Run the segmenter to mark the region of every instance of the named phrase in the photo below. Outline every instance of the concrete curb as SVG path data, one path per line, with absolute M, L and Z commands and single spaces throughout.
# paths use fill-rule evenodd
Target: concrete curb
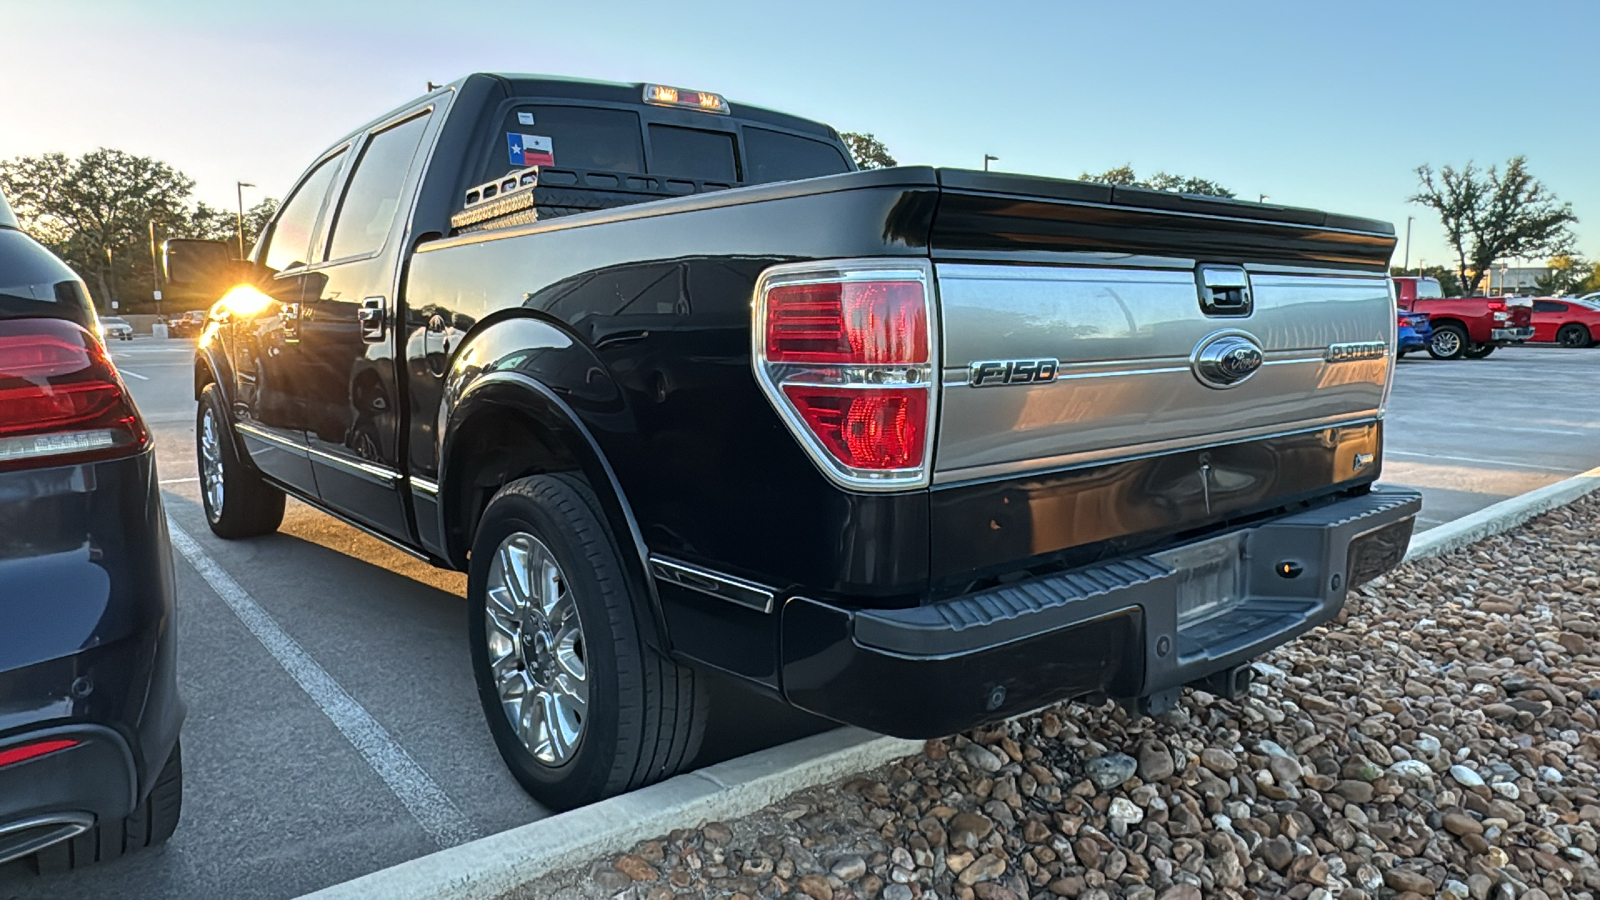
M 751 814 L 797 791 L 827 783 L 920 752 L 924 742 L 881 737 L 856 728 L 841 728 L 684 774 L 658 784 L 409 861 L 306 895 L 307 900 L 352 900 L 357 897 L 390 900 L 478 900 L 495 897 L 554 872 L 568 869 L 679 828 L 694 828 L 708 821 L 732 819 Z
M 757 811 L 800 790 L 815 787 L 920 752 L 923 743 L 877 736 L 855 728 L 841 728 L 688 773 L 643 789 L 409 861 L 306 895 L 307 900 L 354 900 L 359 897 L 392 900 L 479 900 L 498 896 L 551 873 L 566 870 L 680 828 L 696 827 L 708 821 L 735 819 Z M 1441 555 L 1515 527 L 1539 514 L 1600 490 L 1600 467 L 1502 502 L 1415 536 L 1405 560 Z
M 1420 533 L 1413 538 L 1405 558 L 1407 561 L 1445 554 L 1483 539 L 1509 530 L 1546 511 L 1572 502 L 1600 489 L 1600 466 L 1572 477 L 1499 502 L 1471 514 Z

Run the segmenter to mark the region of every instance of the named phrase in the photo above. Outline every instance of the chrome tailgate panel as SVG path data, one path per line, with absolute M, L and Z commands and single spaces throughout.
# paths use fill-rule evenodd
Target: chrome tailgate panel
M 935 471 L 935 483 L 961 482 L 1129 458 L 1377 418 L 1393 351 L 1395 321 L 1389 283 L 1379 274 L 1257 266 L 1249 273 L 1254 307 L 1249 316 L 1209 316 L 1200 309 L 1192 260 L 1170 260 L 1171 269 L 941 263 L 936 266 L 945 360 Z M 1206 386 L 1192 370 L 1191 358 L 1208 336 L 1227 331 L 1245 332 L 1265 351 L 1260 371 L 1227 390 Z M 973 388 L 968 375 L 975 362 L 1059 359 L 1055 381 Z M 1384 356 L 1330 362 L 1330 346 L 1383 343 Z

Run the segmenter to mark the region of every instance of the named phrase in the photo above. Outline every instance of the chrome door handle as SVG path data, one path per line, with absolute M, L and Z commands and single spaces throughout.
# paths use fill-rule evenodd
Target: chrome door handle
M 386 320 L 385 297 L 365 297 L 358 312 L 362 341 L 370 343 L 379 342 L 384 339 L 386 332 Z

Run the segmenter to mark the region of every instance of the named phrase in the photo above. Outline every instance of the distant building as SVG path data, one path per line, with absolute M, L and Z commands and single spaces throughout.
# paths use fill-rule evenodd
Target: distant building
M 1484 296 L 1521 295 L 1529 295 L 1537 292 L 1537 281 L 1547 277 L 1554 271 L 1548 266 L 1507 266 L 1503 268 L 1498 263 L 1491 266 L 1478 283 L 1477 292 Z

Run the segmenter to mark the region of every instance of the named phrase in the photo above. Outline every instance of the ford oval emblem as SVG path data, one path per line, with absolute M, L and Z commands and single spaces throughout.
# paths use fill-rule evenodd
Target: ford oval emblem
M 1221 389 L 1234 387 L 1251 377 L 1264 362 L 1264 351 L 1254 338 L 1241 332 L 1225 332 L 1209 336 L 1198 345 L 1192 360 L 1193 371 L 1199 381 L 1209 387 Z

